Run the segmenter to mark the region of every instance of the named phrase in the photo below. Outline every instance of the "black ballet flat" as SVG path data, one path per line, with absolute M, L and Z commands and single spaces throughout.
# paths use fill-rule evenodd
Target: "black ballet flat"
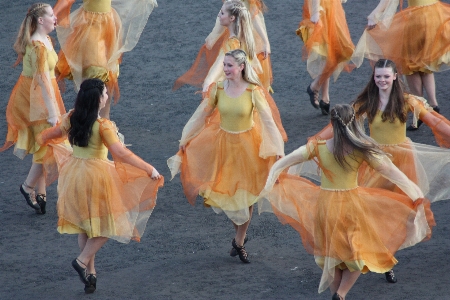
M 36 203 L 36 204 L 32 202 L 31 197 L 32 197 L 31 193 L 27 193 L 23 188 L 21 184 L 20 186 L 20 191 L 24 197 L 28 205 L 34 209 L 36 209 L 35 210 L 37 214 L 42 214 L 41 209 L 38 203 Z
M 320 100 L 319 104 L 321 111 L 323 115 L 329 115 L 330 105 L 330 103 L 327 103 L 322 100 Z
M 238 255 L 238 253 L 234 247 L 230 250 L 230 256 L 234 257 Z M 248 236 L 246 236 L 244 240 L 244 246 L 248 240 Z
M 332 297 L 332 300 L 342 300 L 345 299 L 336 292 Z
M 237 252 L 241 261 L 244 263 L 250 263 L 249 259 L 248 258 L 248 254 L 244 246 L 238 246 L 236 243 L 235 239 L 232 240 L 232 245 L 233 247 Z
M 87 278 L 87 272 L 86 265 L 78 259 L 77 258 L 72 261 L 72 266 L 78 274 L 80 279 L 85 285 L 90 284 Z M 79 263 L 80 263 L 85 266 L 85 268 L 81 267 Z
M 96 288 L 96 285 L 97 281 L 96 274 L 88 274 L 87 279 L 89 283 L 87 284 L 85 284 L 85 286 L 84 290 L 86 294 L 90 294 L 95 292 Z
M 387 281 L 390 283 L 396 283 L 397 281 L 397 279 L 394 273 L 393 269 L 387 272 L 385 272 L 385 276 Z
M 320 108 L 318 107 L 320 106 L 316 103 L 317 99 L 318 92 L 312 90 L 310 84 L 307 88 L 306 92 L 308 93 L 310 100 L 312 106 L 316 109 Z
M 40 210 L 42 214 L 45 214 L 46 212 L 46 195 L 44 194 L 37 194 L 36 196 L 36 200 L 39 206 L 40 206 Z
M 413 126 L 414 125 L 409 125 L 406 130 L 409 131 L 415 131 L 419 129 L 419 128 L 423 123 L 423 121 L 419 120 L 417 122 L 417 127 Z M 440 113 L 440 108 L 437 106 L 433 107 L 432 106 L 433 110 L 437 113 Z

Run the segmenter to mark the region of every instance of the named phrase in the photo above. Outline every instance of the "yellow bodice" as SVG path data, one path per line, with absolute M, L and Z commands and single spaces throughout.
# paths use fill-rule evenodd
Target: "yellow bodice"
M 89 159 L 93 158 L 100 159 L 107 159 L 108 151 L 107 147 L 106 147 L 101 138 L 99 128 L 100 124 L 97 120 L 93 125 L 92 130 L 92 134 L 89 140 L 87 147 L 80 147 L 73 145 L 73 156 L 75 157 Z
M 103 13 L 112 11 L 111 10 L 111 0 L 83 0 L 83 9 L 86 11 Z
M 33 53 L 32 55 L 33 50 L 33 46 L 28 46 L 27 45 L 25 54 L 23 58 L 23 66 L 22 75 L 28 77 L 33 77 L 37 69 L 37 67 L 33 62 Z M 48 68 L 49 69 L 44 71 L 49 71 L 51 79 L 55 77 L 55 67 L 58 60 L 58 56 L 54 49 L 49 50 L 49 49 L 44 53 L 47 53 L 47 57 L 45 58 L 47 62 Z M 46 47 L 42 45 L 40 46 L 36 46 L 39 47 Z
M 252 111 L 253 113 L 252 93 L 251 89 L 247 88 L 241 95 L 235 98 L 228 96 L 223 88 L 223 83 L 220 83 L 217 90 L 217 109 L 219 110 L 221 122 L 221 127 L 225 130 L 234 132 L 238 132 L 248 130 L 253 127 L 253 118 Z
M 409 7 L 418 6 L 422 6 L 434 4 L 435 3 L 440 1 L 438 0 L 408 0 L 408 5 Z
M 319 141 L 318 144 L 317 151 L 319 152 L 319 156 L 320 162 L 324 169 L 331 174 L 331 179 L 325 176 L 325 172 L 322 172 L 321 187 L 327 189 L 352 189 L 358 186 L 357 180 L 358 176 L 358 169 L 361 164 L 363 160 L 362 155 L 347 155 L 346 158 L 352 168 L 345 169 L 341 166 L 338 163 L 334 157 L 333 153 L 330 152 L 327 147 L 325 141 Z
M 406 138 L 406 123 L 402 123 L 396 118 L 394 122 L 386 121 L 383 122 L 381 117 L 383 112 L 379 110 L 373 120 L 369 125 L 370 135 L 374 140 L 380 144 L 399 144 L 404 142 Z

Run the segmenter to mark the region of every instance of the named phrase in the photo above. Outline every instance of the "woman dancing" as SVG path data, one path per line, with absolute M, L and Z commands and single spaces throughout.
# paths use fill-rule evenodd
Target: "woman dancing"
M 73 156 L 66 152 L 58 152 L 58 162 L 60 171 L 58 187 L 58 231 L 62 234 L 78 234 L 78 244 L 81 252 L 79 256 L 71 262 L 85 286 L 85 293 L 93 293 L 96 289 L 97 276 L 94 261 L 96 252 L 111 238 L 123 243 L 128 243 L 131 239 L 139 241 L 144 232 L 148 220 L 156 204 L 156 195 L 164 180 L 157 170 L 127 149 L 120 140 L 117 128 L 114 123 L 99 116 L 99 111 L 106 105 L 108 97 L 106 85 L 99 79 L 88 79 L 81 84 L 74 107 L 64 118 L 60 126 L 46 130 L 38 137 L 41 144 L 47 144 L 54 139 L 67 136 L 73 147 Z M 112 153 L 114 162 L 107 160 L 108 150 Z
M 184 128 L 180 143 L 180 151 L 167 161 L 173 177 L 181 170 L 181 179 L 185 195 L 193 206 L 197 195 L 203 196 L 205 206 L 211 207 L 217 213 L 224 212 L 233 223 L 236 233 L 232 245 L 242 262 L 249 263 L 248 255 L 244 246 L 244 242 L 256 199 L 263 187 L 270 167 L 278 157 L 284 155 L 284 145 L 282 137 L 274 121 L 266 98 L 268 94 L 263 88 L 244 51 L 237 49 L 225 54 L 223 69 L 226 77 L 225 81 L 211 84 L 202 102 Z M 216 110 L 220 116 L 220 122 L 209 122 Z
M 317 109 L 320 107 L 322 114 L 328 115 L 330 107 L 329 86 L 329 80 L 332 75 L 336 81 L 342 70 L 350 72 L 352 68 L 349 64 L 354 48 L 350 35 L 343 8 L 341 2 L 346 2 L 346 0 L 305 0 L 303 7 L 303 19 L 300 23 L 296 33 L 304 41 L 303 55 L 307 62 L 307 71 L 313 79 L 312 83 L 308 86 L 306 92 L 308 93 L 312 106 Z M 319 94 L 323 99 L 319 100 Z
M 324 140 L 312 139 L 306 144 L 275 163 L 270 171 L 266 185 L 261 195 L 270 201 L 273 211 L 282 222 L 292 225 L 300 234 L 305 248 L 309 253 L 314 255 L 316 263 L 323 269 L 322 277 L 319 285 L 319 293 L 330 287 L 332 299 L 344 299 L 360 275 L 369 272 L 383 273 L 391 269 L 397 262 L 394 256 L 397 250 L 414 245 L 430 237 L 434 219 L 429 207 L 429 201 L 423 198 L 421 190 L 390 162 L 373 140 L 365 135 L 356 118 L 354 109 L 349 105 L 337 105 L 330 111 L 333 134 L 332 139 Z M 381 189 L 360 187 L 357 183 L 358 171 L 363 161 L 397 184 L 408 196 Z M 305 178 L 281 172 L 288 167 L 312 159 L 316 162 L 322 171 L 320 188 Z
M 101 0 L 83 0 L 82 6 L 70 14 L 70 10 L 75 0 L 58 0 L 54 8 L 55 12 L 59 19 L 57 33 L 61 48 L 57 69 L 59 73 L 57 81 L 62 81 L 66 78 L 73 80 L 77 91 L 83 79 L 92 78 L 97 78 L 106 83 L 110 94 L 107 104 L 100 114 L 109 119 L 110 101 L 114 97 L 116 103 L 120 96 L 118 83 L 119 67 L 123 53 L 130 51 L 135 47 L 146 24 L 148 17 L 157 5 L 156 0 L 129 0 L 123 1 Z
M 56 18 L 50 5 L 43 3 L 37 3 L 30 6 L 26 16 L 22 23 L 13 49 L 19 54 L 16 65 L 22 61 L 23 70 L 11 94 L 6 111 L 8 130 L 5 144 L 0 150 L 3 151 L 15 144 L 14 154 L 22 159 L 29 153 L 33 155 L 33 161 L 27 177 L 20 187 L 20 191 L 25 198 L 28 205 L 34 209 L 37 214 L 46 214 L 46 184 L 49 185 L 57 176 L 56 164 L 52 164 L 52 154 L 48 147 L 38 145 L 35 140 L 36 136 L 45 129 L 57 124 L 61 115 L 65 113 L 65 109 L 55 77 L 54 69 L 57 61 L 57 55 L 48 34 L 54 30 L 56 23 Z
M 408 0 L 408 8 L 396 13 L 400 0 L 382 0 L 368 17 L 368 27 L 364 32 L 357 45 L 352 59 L 358 67 L 362 64 L 364 57 L 376 62 L 379 58 L 386 58 L 395 62 L 401 74 L 406 75 L 407 83 L 412 94 L 423 97 L 423 91 L 426 91 L 428 101 L 436 112 L 440 111 L 436 97 L 434 72 L 445 70 L 449 68 L 450 38 L 446 33 L 450 24 L 450 5 L 437 0 Z M 408 126 L 408 130 L 416 130 L 422 122 Z

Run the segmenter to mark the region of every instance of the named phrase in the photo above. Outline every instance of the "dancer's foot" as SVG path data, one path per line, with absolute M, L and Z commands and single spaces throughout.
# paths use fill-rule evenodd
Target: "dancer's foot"
M 41 209 L 39 205 L 36 201 L 36 198 L 34 188 L 29 186 L 25 183 L 23 183 L 20 187 L 20 191 L 24 197 L 28 205 L 34 209 L 36 209 L 35 210 L 37 214 L 41 214 Z
M 310 84 L 307 88 L 306 92 L 308 93 L 310 100 L 312 106 L 317 109 L 319 108 L 319 103 L 318 99 L 319 95 L 318 91 L 314 91 L 311 89 L 311 85 Z
M 319 104 L 321 111 L 323 115 L 329 115 L 330 103 L 328 102 L 329 103 L 324 102 L 326 101 L 320 100 Z

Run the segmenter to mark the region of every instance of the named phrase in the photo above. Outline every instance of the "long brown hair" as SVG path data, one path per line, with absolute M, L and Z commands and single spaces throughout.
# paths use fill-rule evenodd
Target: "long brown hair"
M 346 150 L 350 148 L 360 152 L 367 159 L 371 159 L 377 154 L 382 154 L 382 151 L 374 140 L 365 134 L 360 122 L 359 123 L 355 116 L 355 112 L 352 106 L 347 104 L 338 104 L 333 107 L 330 113 L 334 136 L 333 141 L 333 154 L 337 162 L 345 169 L 351 168 L 350 164 L 347 160 L 348 158 L 356 160 L 355 151 L 349 154 Z
M 386 59 L 379 59 L 376 63 L 372 74 L 368 84 L 358 97 L 354 103 L 358 109 L 356 113 L 357 117 L 359 117 L 366 113 L 370 124 L 377 114 L 379 105 L 379 89 L 374 81 L 375 69 L 380 68 L 391 68 L 394 74 L 397 74 L 397 69 L 395 64 L 393 61 Z M 404 85 L 398 76 L 393 82 L 392 88 L 387 105 L 382 114 L 382 120 L 385 121 L 393 122 L 397 119 L 404 124 L 407 120 L 407 112 L 405 108 L 404 89 Z
M 31 37 L 36 30 L 38 25 L 38 19 L 43 16 L 47 13 L 46 8 L 51 6 L 45 3 L 35 3 L 29 7 L 27 14 L 23 21 L 21 25 L 15 42 L 13 48 L 21 58 L 25 53 L 27 46 L 31 45 Z

